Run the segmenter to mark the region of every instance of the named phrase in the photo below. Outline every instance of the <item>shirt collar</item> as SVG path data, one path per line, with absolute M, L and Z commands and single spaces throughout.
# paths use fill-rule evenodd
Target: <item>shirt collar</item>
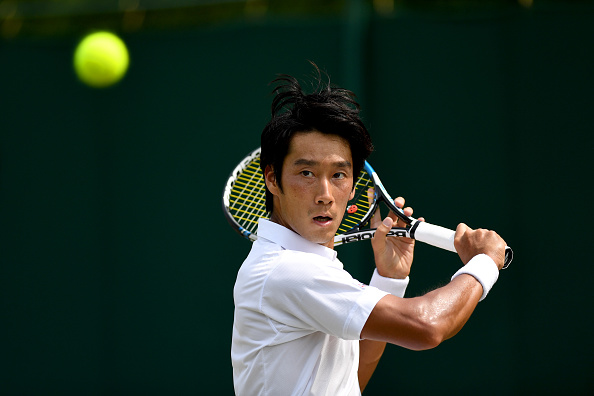
M 257 234 L 259 238 L 261 237 L 277 244 L 288 250 L 292 250 L 316 254 L 331 260 L 335 260 L 337 256 L 337 252 L 334 250 L 324 246 L 311 242 L 285 227 L 266 219 L 260 218 L 259 221 Z

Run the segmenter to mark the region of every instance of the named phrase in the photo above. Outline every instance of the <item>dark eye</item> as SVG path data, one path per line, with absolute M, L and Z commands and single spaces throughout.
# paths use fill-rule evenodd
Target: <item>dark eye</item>
M 334 174 L 334 178 L 338 179 L 342 179 L 346 178 L 346 174 L 342 172 L 338 172 Z
M 311 171 L 305 170 L 300 172 L 302 173 L 301 174 L 306 177 L 310 177 L 314 175 L 313 174 Z

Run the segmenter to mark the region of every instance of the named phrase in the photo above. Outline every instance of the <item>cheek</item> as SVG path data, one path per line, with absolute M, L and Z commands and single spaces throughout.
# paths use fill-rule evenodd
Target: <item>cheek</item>
M 344 199 L 347 201 L 351 200 L 354 196 L 355 195 L 355 191 L 352 187 L 352 183 L 346 183 L 340 187 L 340 196 L 345 198 Z
M 292 179 L 287 185 L 285 189 L 285 194 L 291 199 L 298 200 L 302 200 L 306 198 L 309 193 L 310 187 L 307 183 L 301 180 L 297 179 Z
M 306 188 L 300 187 L 295 185 L 291 185 L 284 188 L 284 192 L 282 198 L 285 204 L 285 210 L 294 214 L 294 215 L 298 213 L 307 206 L 308 199 L 307 190 Z

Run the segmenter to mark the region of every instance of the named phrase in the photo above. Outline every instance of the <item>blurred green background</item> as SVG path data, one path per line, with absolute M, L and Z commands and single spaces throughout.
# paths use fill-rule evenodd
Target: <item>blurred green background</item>
M 515 250 L 515 260 L 459 335 L 431 351 L 413 352 L 390 345 L 365 395 L 476 394 L 590 394 L 594 393 L 592 323 L 591 198 L 593 131 L 594 4 L 590 1 L 261 1 L 122 0 L 118 1 L 0 1 L 0 395 L 233 395 L 230 349 L 235 274 L 251 245 L 228 228 L 220 207 L 224 181 L 240 158 L 259 145 L 259 133 L 269 117 L 271 80 L 280 72 L 304 78 L 311 74 L 310 59 L 331 75 L 333 82 L 357 92 L 377 149 L 370 159 L 390 192 L 405 196 L 417 215 L 453 229 L 458 222 L 497 230 Z M 98 28 L 116 32 L 128 45 L 132 65 L 118 85 L 99 91 L 79 83 L 71 66 L 74 47 L 85 34 Z M 407 296 L 417 295 L 447 282 L 460 265 L 457 255 L 419 244 Z M 361 282 L 369 279 L 373 266 L 369 244 L 340 246 L 339 257 Z

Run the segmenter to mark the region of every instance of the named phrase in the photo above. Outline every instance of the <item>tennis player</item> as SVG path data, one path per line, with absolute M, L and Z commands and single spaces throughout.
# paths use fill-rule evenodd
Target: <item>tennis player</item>
M 399 222 L 392 212 L 382 221 L 379 215 L 374 216 L 371 226 L 378 228 L 372 243 L 376 268 L 368 285 L 357 281 L 344 269 L 333 247 L 333 239 L 353 191 L 353 184 L 372 150 L 369 134 L 359 116 L 359 107 L 352 92 L 324 83 L 318 68 L 315 93 L 305 94 L 296 78 L 284 75 L 276 79 L 276 94 L 272 104 L 272 118 L 261 134 L 261 164 L 267 188 L 267 206 L 271 213 L 271 220 L 260 220 L 257 239 L 239 271 L 234 289 L 235 309 L 231 353 L 235 394 L 248 396 L 261 395 L 360 395 L 371 377 L 382 355 L 387 342 L 414 350 L 432 349 L 457 333 L 467 321 L 480 300 L 484 298 L 497 279 L 504 262 L 506 243 L 495 232 L 481 229 L 474 230 L 461 223 L 456 229 L 455 246 L 464 265 L 446 285 L 417 298 L 404 298 L 413 259 L 415 240 L 387 236 L 388 231 Z M 394 201 L 402 209 L 406 201 L 401 196 Z M 413 208 L 405 207 L 404 213 L 412 216 Z

